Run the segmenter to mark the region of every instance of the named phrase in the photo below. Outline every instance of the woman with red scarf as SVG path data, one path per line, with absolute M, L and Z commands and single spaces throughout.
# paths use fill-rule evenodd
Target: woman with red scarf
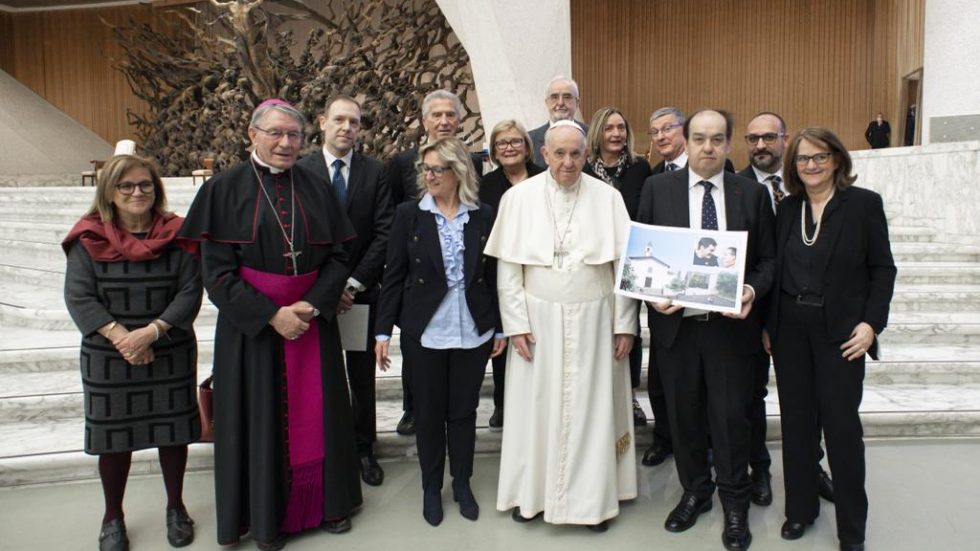
M 157 447 L 167 495 L 166 520 L 168 543 L 177 548 L 193 542 L 193 524 L 181 499 L 188 444 L 200 437 L 196 384 L 197 344 L 192 324 L 200 308 L 202 293 L 199 262 L 190 251 L 180 248 L 174 239 L 183 219 L 166 210 L 166 198 L 161 178 L 150 160 L 123 154 L 109 160 L 100 174 L 91 209 L 75 225 L 62 243 L 68 258 L 65 285 L 65 301 L 70 314 L 83 336 L 81 346 L 81 370 L 85 408 L 85 452 L 99 456 L 99 470 L 105 498 L 105 510 L 99 541 L 101 551 L 126 551 L 129 544 L 123 517 L 122 503 L 133 450 Z

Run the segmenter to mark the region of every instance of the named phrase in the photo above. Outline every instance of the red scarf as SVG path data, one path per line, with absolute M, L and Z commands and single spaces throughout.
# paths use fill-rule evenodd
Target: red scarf
M 103 222 L 99 213 L 94 213 L 81 218 L 69 232 L 62 242 L 62 246 L 66 254 L 76 239 L 82 244 L 93 260 L 105 262 L 132 261 L 146 261 L 159 258 L 168 245 L 174 241 L 183 222 L 182 218 L 173 213 L 155 214 L 151 225 L 144 239 L 137 238 L 111 221 Z M 190 254 L 199 255 L 198 242 L 185 242 L 181 240 L 176 244 Z

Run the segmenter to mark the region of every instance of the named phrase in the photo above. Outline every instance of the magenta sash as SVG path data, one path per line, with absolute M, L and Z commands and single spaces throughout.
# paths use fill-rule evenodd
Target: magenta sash
M 317 319 L 313 318 L 307 331 L 296 340 L 283 340 L 286 371 L 287 435 L 291 477 L 291 485 L 285 514 L 279 531 L 289 533 L 319 526 L 323 519 L 323 477 L 324 443 L 323 402 L 319 335 Z M 314 272 L 293 276 L 270 273 L 242 267 L 239 272 L 242 279 L 279 306 L 288 306 L 300 300 L 316 281 L 318 273 Z

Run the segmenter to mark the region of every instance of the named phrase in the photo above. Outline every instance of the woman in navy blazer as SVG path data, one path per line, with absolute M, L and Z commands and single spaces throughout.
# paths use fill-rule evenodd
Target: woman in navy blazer
M 475 443 L 475 423 L 480 389 L 489 357 L 500 355 L 506 344 L 500 326 L 495 283 L 495 263 L 481 253 L 494 223 L 494 209 L 478 201 L 476 173 L 464 145 L 456 138 L 442 138 L 420 148 L 417 174 L 421 199 L 398 205 L 391 230 L 376 324 L 377 342 L 375 349 L 378 364 L 384 371 L 390 364 L 389 347 L 393 324 L 401 329 L 401 347 L 404 358 L 415 369 L 411 380 L 418 452 L 423 484 L 423 518 L 435 527 L 443 518 L 441 498 L 446 450 L 448 445 L 454 500 L 459 502 L 461 515 L 476 521 L 480 510 L 470 487 Z
M 818 472 L 812 468 L 819 440 L 818 417 L 822 423 L 834 483 L 837 530 L 841 551 L 863 550 L 868 506 L 865 484 L 863 432 L 858 411 L 862 397 L 866 353 L 877 360 L 877 336 L 886 326 L 896 275 L 881 196 L 869 190 L 853 187 L 852 160 L 840 140 L 829 129 L 814 128 L 801 130 L 786 147 L 785 184 L 790 196 L 780 202 L 777 215 L 777 273 L 763 342 L 774 358 L 781 414 L 787 519 L 781 530 L 783 539 L 798 539 L 819 514 Z

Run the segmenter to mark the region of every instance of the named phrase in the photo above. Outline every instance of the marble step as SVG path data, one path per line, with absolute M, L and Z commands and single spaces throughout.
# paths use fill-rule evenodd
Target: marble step
M 891 313 L 902 312 L 969 312 L 980 311 L 980 285 L 974 284 L 897 284 L 891 303 L 890 308 Z
M 893 244 L 897 242 L 928 242 L 933 240 L 937 232 L 933 228 L 922 226 L 898 225 L 889 225 L 889 236 L 890 240 Z
M 890 315 L 887 329 L 879 336 L 883 344 L 908 344 L 912 343 L 925 344 L 980 344 L 980 312 L 950 312 L 946 313 L 926 312 L 898 312 Z
M 949 385 L 980 385 L 980 347 L 963 345 L 937 346 L 884 345 L 881 362 L 867 361 L 865 383 L 881 386 L 918 384 L 934 386 Z M 64 362 L 64 369 L 39 371 L 0 370 L 0 425 L 25 419 L 55 421 L 74 418 L 82 414 L 83 400 L 76 356 Z M 402 386 L 400 375 L 400 358 L 395 357 L 393 369 L 386 372 L 376 371 L 376 392 L 379 400 L 401 400 Z M 198 380 L 206 378 L 211 369 L 209 355 L 203 354 L 198 369 Z M 482 391 L 483 396 L 491 396 L 493 389 L 492 370 L 488 363 Z M 776 370 L 770 370 L 770 392 L 776 392 Z M 642 368 L 640 388 L 646 389 L 647 369 Z M 645 356 L 644 365 L 649 363 Z
M 980 385 L 966 386 L 950 385 L 925 389 L 920 386 L 891 386 L 882 388 L 866 383 L 861 413 L 866 437 L 956 437 L 980 435 Z M 28 422 L 0 426 L 0 440 L 17 444 L 0 450 L 0 487 L 97 478 L 97 462 L 94 457 L 85 455 L 81 450 L 83 421 L 78 418 L 58 421 Z M 400 402 L 384 401 L 379 404 L 378 440 L 374 449 L 381 458 L 415 456 L 414 438 L 394 434 L 394 427 L 401 414 Z M 478 408 L 476 449 L 478 453 L 499 453 L 502 433 L 490 431 L 486 425 L 493 408 L 491 398 L 482 397 Z M 213 445 L 195 443 L 191 447 L 188 467 L 193 470 L 213 469 Z M 773 392 L 767 399 L 767 441 L 774 442 L 780 439 L 777 396 Z M 159 467 L 153 449 L 134 453 L 133 473 L 157 472 Z M 650 444 L 650 426 L 636 429 L 636 445 L 640 450 Z M 650 416 L 649 406 L 645 395 L 640 393 L 637 398 Z
M 949 284 L 968 284 L 973 285 L 980 284 L 980 263 L 962 262 L 896 262 L 897 272 L 897 285 Z

